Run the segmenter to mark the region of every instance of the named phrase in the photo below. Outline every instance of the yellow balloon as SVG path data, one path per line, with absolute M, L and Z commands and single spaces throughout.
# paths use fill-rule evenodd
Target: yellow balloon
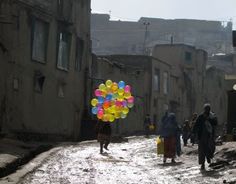
M 120 112 L 116 112 L 115 115 L 115 119 L 119 119 L 121 117 L 121 113 Z
M 102 94 L 101 96 L 104 97 L 106 97 L 107 94 L 106 87 L 105 90 L 101 90 Z
M 114 122 L 115 118 L 113 115 L 110 115 L 109 120 L 110 122 Z
M 129 112 L 129 108 L 128 107 L 124 107 L 122 111 L 123 114 L 127 115 Z
M 98 100 L 95 98 L 91 100 L 91 104 L 92 106 L 96 106 L 98 104 Z
M 124 93 L 124 89 L 118 89 L 118 93 L 119 95 L 123 95 Z
M 107 80 L 106 82 L 106 86 L 109 88 L 111 88 L 112 84 L 112 81 L 111 80 Z
M 114 114 L 116 111 L 116 106 L 114 105 L 110 108 L 110 112 Z
M 130 96 L 131 98 L 131 93 L 129 91 L 128 93 L 124 93 L 124 96 L 127 100 Z
M 109 120 L 108 114 L 104 114 L 103 118 L 102 116 L 102 121 L 106 122 L 110 121 Z
M 114 82 L 111 87 L 112 91 L 115 92 L 118 90 L 118 84 Z
M 105 83 L 104 85 L 103 83 L 99 85 L 99 89 L 102 91 L 105 91 L 106 89 Z
M 117 99 L 120 101 L 123 101 L 124 100 L 124 96 L 122 95 L 118 95 Z

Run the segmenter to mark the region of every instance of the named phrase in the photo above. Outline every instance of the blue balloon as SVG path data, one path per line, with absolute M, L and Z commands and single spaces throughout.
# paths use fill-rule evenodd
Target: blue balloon
M 102 97 L 98 97 L 98 103 L 100 103 L 100 104 L 104 103 L 104 98 Z
M 108 94 L 106 97 L 106 100 L 111 101 L 113 96 L 112 94 Z
M 126 84 L 125 83 L 124 81 L 121 81 L 118 83 L 118 87 L 122 89 L 124 88 Z
M 97 107 L 93 107 L 92 110 L 92 114 L 96 115 L 98 111 Z

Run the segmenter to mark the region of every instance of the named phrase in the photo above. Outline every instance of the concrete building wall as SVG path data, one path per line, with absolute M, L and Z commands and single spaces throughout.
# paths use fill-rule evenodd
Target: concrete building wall
M 191 46 L 180 44 L 166 44 L 164 45 L 156 45 L 152 53 L 153 57 L 159 58 L 161 60 L 165 61 L 171 65 L 170 86 L 170 102 L 169 106 L 170 106 L 169 110 L 175 112 L 177 115 L 178 121 L 182 122 L 185 119 L 189 119 L 192 113 L 196 112 L 200 112 L 202 110 L 203 98 L 204 90 L 203 81 L 205 74 L 205 70 L 207 55 L 205 51 L 197 49 Z
M 158 126 L 162 117 L 165 113 L 167 109 L 169 106 L 169 99 L 170 101 L 169 95 L 171 92 L 170 84 L 171 66 L 164 62 L 160 60 L 153 58 L 152 61 L 152 69 L 151 67 L 152 75 L 152 88 L 151 101 L 151 118 L 153 122 L 157 124 L 157 126 Z M 155 70 L 158 70 L 159 72 L 159 90 L 156 90 L 155 87 Z M 167 74 L 166 79 L 164 79 L 165 77 L 165 73 Z
M 3 131 L 13 133 L 31 133 L 47 135 L 56 138 L 55 136 L 72 139 L 78 139 L 80 131 L 80 122 L 82 117 L 84 100 L 84 81 L 85 83 L 84 73 L 90 54 L 90 36 L 89 32 L 90 8 L 90 1 L 76 0 L 63 1 L 63 5 L 59 5 L 56 0 L 52 1 L 39 1 L 21 0 L 19 1 L 4 1 L 0 4 L 1 14 L 10 17 L 12 24 L 1 26 L 0 32 L 2 41 L 9 51 L 7 60 L 6 83 L 7 118 L 3 123 Z M 42 21 L 48 25 L 48 32 L 46 44 L 46 55 L 44 61 L 34 60 L 32 53 L 33 48 L 32 42 L 34 34 L 33 27 L 35 19 Z M 59 28 L 66 30 L 67 34 L 72 36 L 68 42 L 69 54 L 68 67 L 59 69 L 58 60 Z M 80 48 L 82 49 L 81 54 L 80 67 L 76 69 L 77 54 Z M 78 38 L 84 43 L 78 48 L 77 42 Z M 60 6 L 65 13 L 59 13 Z

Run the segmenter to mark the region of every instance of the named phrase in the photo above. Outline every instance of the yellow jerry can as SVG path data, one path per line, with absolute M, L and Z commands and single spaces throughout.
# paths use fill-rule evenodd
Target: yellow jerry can
M 157 155 L 164 154 L 164 139 L 159 137 L 159 135 L 156 140 L 157 148 Z

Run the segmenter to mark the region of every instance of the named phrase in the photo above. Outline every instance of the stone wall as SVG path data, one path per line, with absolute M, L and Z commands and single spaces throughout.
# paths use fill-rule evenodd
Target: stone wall
M 62 14 L 58 15 L 59 7 L 56 0 L 50 1 L 37 1 L 23 0 L 15 1 L 1 1 L 0 8 L 1 20 L 6 19 L 11 20 L 10 24 L 0 24 L 0 40 L 5 45 L 8 50 L 7 57 L 4 61 L 6 67 L 0 67 L 1 75 L 5 70 L 5 81 L 1 81 L 1 86 L 1 91 L 6 91 L 6 109 L 7 115 L 2 124 L 2 132 L 16 134 L 20 133 L 41 134 L 52 139 L 57 137 L 63 139 L 78 140 L 80 133 L 80 124 L 83 112 L 85 95 L 85 70 L 88 66 L 90 55 L 90 1 L 78 0 L 61 1 L 64 7 L 71 7 L 71 9 L 65 9 L 68 11 L 69 19 Z M 66 41 L 68 51 L 59 50 L 59 39 L 64 40 L 64 49 Z M 62 57 L 68 57 L 68 60 L 59 61 L 59 52 L 62 53 Z M 39 50 L 41 43 L 45 43 L 46 50 Z M 38 47 L 33 52 L 33 45 L 38 43 Z M 36 33 L 36 22 L 40 31 Z M 38 40 L 40 36 L 44 36 L 45 40 Z M 40 33 L 42 34 L 35 37 L 33 36 Z M 2 88 L 3 83 L 6 85 Z

